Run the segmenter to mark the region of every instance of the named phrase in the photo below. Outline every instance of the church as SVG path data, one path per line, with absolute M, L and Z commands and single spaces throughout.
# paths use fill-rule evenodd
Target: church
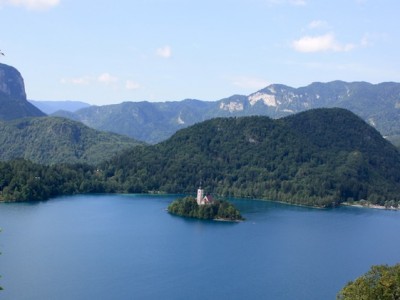
M 202 187 L 200 186 L 197 191 L 197 204 L 200 205 L 210 204 L 213 203 L 214 200 L 212 196 L 210 195 L 204 195 L 204 189 L 200 188 Z

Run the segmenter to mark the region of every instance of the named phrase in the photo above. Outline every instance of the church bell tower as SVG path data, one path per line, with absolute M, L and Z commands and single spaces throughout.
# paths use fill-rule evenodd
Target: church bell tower
M 197 191 L 197 204 L 200 205 L 202 204 L 204 196 L 204 191 L 201 187 L 201 184 Z

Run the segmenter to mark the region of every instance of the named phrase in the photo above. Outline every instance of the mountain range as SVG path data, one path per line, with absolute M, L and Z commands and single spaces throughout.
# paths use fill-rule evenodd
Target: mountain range
M 47 101 L 27 100 L 22 75 L 14 68 L 4 64 L 0 64 L 0 120 L 6 121 L 23 117 L 41 117 L 50 114 L 81 122 L 94 129 L 122 134 L 147 143 L 157 143 L 166 139 L 178 130 L 202 121 L 218 117 L 262 115 L 278 118 L 310 109 L 326 107 L 338 107 L 347 109 L 357 114 L 391 141 L 400 144 L 400 83 L 389 82 L 377 84 L 373 84 L 365 82 L 350 82 L 336 81 L 325 83 L 313 83 L 305 87 L 295 88 L 280 84 L 274 84 L 247 96 L 241 95 L 236 95 L 216 101 L 205 101 L 190 99 L 172 102 L 124 102 L 120 104 L 97 106 L 92 106 L 80 101 Z
M 326 83 L 313 83 L 305 87 L 295 88 L 280 84 L 274 84 L 247 96 L 241 95 L 236 95 L 216 101 L 204 101 L 189 99 L 173 102 L 124 102 L 120 104 L 85 107 L 74 112 L 68 111 L 59 111 L 54 114 L 79 121 L 93 128 L 125 135 L 150 143 L 157 143 L 166 139 L 178 130 L 202 121 L 217 117 L 263 115 L 275 118 L 279 118 L 314 108 L 333 107 L 345 108 L 357 114 L 374 127 L 384 136 L 394 137 L 400 134 L 400 83 L 389 82 L 377 84 L 373 84 L 365 82 L 352 82 L 335 81 Z

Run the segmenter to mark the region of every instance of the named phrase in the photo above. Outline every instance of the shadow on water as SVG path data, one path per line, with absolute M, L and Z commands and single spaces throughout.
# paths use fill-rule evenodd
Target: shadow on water
M 166 211 L 166 213 L 170 215 L 174 220 L 179 220 L 188 225 L 193 225 L 200 226 L 198 225 L 209 226 L 228 226 L 237 225 L 246 221 L 228 221 L 220 220 L 200 219 L 180 216 L 172 214 L 171 214 Z

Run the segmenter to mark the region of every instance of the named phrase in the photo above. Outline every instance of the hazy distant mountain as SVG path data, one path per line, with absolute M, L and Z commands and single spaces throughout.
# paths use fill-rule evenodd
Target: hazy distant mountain
M 166 139 L 179 129 L 192 125 L 198 122 L 216 117 L 262 115 L 277 118 L 314 108 L 331 107 L 337 107 L 349 109 L 360 116 L 366 121 L 380 131 L 382 135 L 400 135 L 400 83 L 388 83 L 372 84 L 364 82 L 350 82 L 336 81 L 326 83 L 313 83 L 305 87 L 295 88 L 279 84 L 274 84 L 248 96 L 236 95 L 217 101 L 211 102 L 196 100 L 185 100 L 178 102 L 126 102 L 116 105 L 94 106 L 81 109 L 72 114 L 56 113 L 58 115 L 78 120 L 93 128 L 124 134 L 146 142 L 155 143 Z
M 34 162 L 45 164 L 66 163 L 83 163 L 96 164 L 115 155 L 121 151 L 142 144 L 130 138 L 112 133 L 101 132 L 86 126 L 79 122 L 57 117 L 43 117 L 41 118 L 27 118 L 4 122 L 0 122 L 0 160 L 4 161 L 18 158 L 22 158 L 30 160 Z
M 23 78 L 19 72 L 14 68 L 10 66 L 4 64 L 0 64 L 0 120 L 10 120 L 19 118 L 24 117 L 34 117 L 45 116 L 45 114 L 33 105 L 27 101 L 26 96 Z
M 156 143 L 167 138 L 180 129 L 191 125 L 197 122 L 205 120 L 209 114 L 208 112 L 216 103 L 195 100 L 185 100 L 178 102 L 124 102 L 119 104 L 100 106 L 93 106 L 79 110 L 74 113 L 60 111 L 53 114 L 54 115 L 73 119 L 82 122 L 90 127 L 105 131 L 113 132 L 126 135 L 136 139 L 152 143 Z
M 74 112 L 80 109 L 85 108 L 90 106 L 90 104 L 84 102 L 78 101 L 45 101 L 31 100 L 27 100 L 42 111 L 46 113 L 47 114 L 51 114 L 60 110 L 70 112 Z

